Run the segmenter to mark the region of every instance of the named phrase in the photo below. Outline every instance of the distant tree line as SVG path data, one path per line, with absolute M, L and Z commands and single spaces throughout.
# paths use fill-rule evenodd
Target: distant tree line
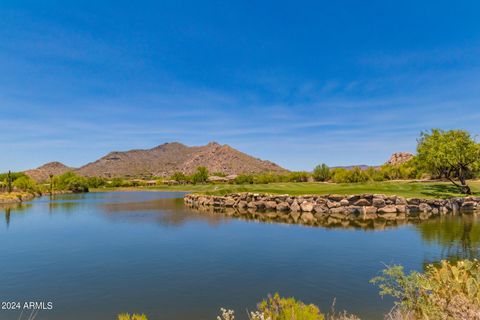
M 357 167 L 351 169 L 341 168 L 330 168 L 325 164 L 321 164 L 315 167 L 312 172 L 303 171 L 283 172 L 269 172 L 254 174 L 241 174 L 227 182 L 234 184 L 261 184 L 291 182 L 305 182 L 309 181 L 341 183 L 358 183 L 394 180 L 421 179 L 444 179 L 450 181 L 464 194 L 472 194 L 467 182 L 468 179 L 479 177 L 480 165 L 480 146 L 468 132 L 463 130 L 455 130 L 445 131 L 438 129 L 433 129 L 429 131 L 421 133 L 417 146 L 417 155 L 407 162 L 395 165 L 387 164 L 377 167 L 371 167 L 364 169 Z M 31 192 L 45 192 L 57 190 L 76 192 L 87 192 L 90 188 L 113 187 L 131 187 L 149 185 L 146 181 L 137 179 L 90 177 L 81 177 L 71 171 L 51 178 L 43 184 L 39 184 L 26 174 L 19 172 L 8 172 L 0 174 L 0 191 L 9 192 L 16 190 Z M 166 181 L 162 178 L 152 178 L 155 184 L 168 183 L 172 181 L 179 184 L 207 184 L 210 176 L 225 177 L 226 173 L 218 172 L 210 173 L 206 167 L 200 166 L 190 176 L 182 172 L 176 172 Z

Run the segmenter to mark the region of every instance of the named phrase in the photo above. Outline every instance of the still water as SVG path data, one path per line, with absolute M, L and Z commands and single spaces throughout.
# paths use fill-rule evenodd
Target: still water
M 152 319 L 170 320 L 215 319 L 220 307 L 236 309 L 238 319 L 245 319 L 245 309 L 254 309 L 256 303 L 269 293 L 276 292 L 318 305 L 327 312 L 335 298 L 337 310 L 347 309 L 365 319 L 382 319 L 382 314 L 390 309 L 392 301 L 378 297 L 378 290 L 368 282 L 386 264 L 401 263 L 408 269 L 422 270 L 424 264 L 445 258 L 478 257 L 480 244 L 480 222 L 475 216 L 446 218 L 414 225 L 410 224 L 379 230 L 309 227 L 243 220 L 199 213 L 183 206 L 182 193 L 152 192 L 114 192 L 58 196 L 54 199 L 40 198 L 22 206 L 0 208 L 0 301 L 20 301 L 53 302 L 53 310 L 39 311 L 36 320 L 95 320 L 114 319 L 119 312 L 144 312 Z M 0 310 L 0 319 L 18 319 L 21 312 Z

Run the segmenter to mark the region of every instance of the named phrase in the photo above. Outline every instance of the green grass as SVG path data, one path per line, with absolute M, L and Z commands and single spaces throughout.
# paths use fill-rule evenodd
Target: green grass
M 262 184 L 242 185 L 220 184 L 190 185 L 161 186 L 155 187 L 148 187 L 108 189 L 95 189 L 91 191 L 132 190 L 149 190 L 172 191 L 185 191 L 210 194 L 222 195 L 230 193 L 243 192 L 299 195 L 308 194 L 355 194 L 374 193 L 392 195 L 397 195 L 407 197 L 436 198 L 444 198 L 462 196 L 458 192 L 457 188 L 450 183 L 444 182 L 419 182 L 397 181 L 389 181 L 387 182 L 357 183 L 333 184 L 335 183 L 280 183 Z M 480 192 L 480 181 L 470 181 L 472 191 L 478 195 Z

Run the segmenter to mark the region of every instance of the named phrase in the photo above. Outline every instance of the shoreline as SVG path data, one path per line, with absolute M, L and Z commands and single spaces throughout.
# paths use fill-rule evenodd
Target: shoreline
M 217 196 L 197 194 L 185 194 L 184 201 L 186 206 L 201 212 L 212 212 L 232 216 L 252 217 L 273 220 L 295 224 L 316 225 L 323 225 L 340 224 L 344 222 L 392 221 L 420 221 L 440 216 L 462 214 L 475 214 L 480 211 L 480 197 L 469 197 L 445 199 L 431 199 L 409 198 L 379 194 L 345 195 L 332 194 L 319 196 L 315 195 L 294 196 L 251 193 L 237 193 L 224 196 Z
M 31 201 L 36 198 L 39 197 L 51 195 L 55 195 L 68 194 L 73 193 L 70 191 L 55 191 L 52 193 L 49 192 L 45 193 L 41 193 L 37 192 L 37 193 L 22 192 L 0 193 L 0 205 L 19 204 L 26 202 Z

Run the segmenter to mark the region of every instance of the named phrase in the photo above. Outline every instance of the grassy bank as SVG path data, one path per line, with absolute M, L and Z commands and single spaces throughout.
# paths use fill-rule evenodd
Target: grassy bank
M 407 197 L 436 198 L 444 198 L 462 196 L 458 191 L 451 183 L 443 182 L 419 182 L 397 181 L 390 181 L 386 182 L 356 183 L 346 183 L 342 184 L 330 183 L 292 183 L 248 184 L 244 185 L 226 184 L 175 185 L 171 186 L 142 187 L 122 188 L 102 188 L 90 190 L 99 192 L 104 191 L 154 190 L 165 191 L 185 191 L 220 195 L 239 192 L 249 192 L 298 195 L 307 194 L 353 194 L 374 193 L 392 195 L 397 195 Z M 473 193 L 480 194 L 480 180 L 475 181 L 470 181 Z
M 24 192 L 13 192 L 9 193 L 0 193 L 0 204 L 4 204 L 17 203 L 30 200 L 34 198 L 34 196 L 32 193 Z

